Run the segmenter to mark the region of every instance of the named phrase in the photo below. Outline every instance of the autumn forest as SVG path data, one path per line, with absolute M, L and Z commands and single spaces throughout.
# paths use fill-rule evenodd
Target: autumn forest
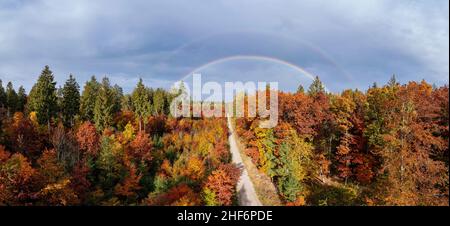
M 239 204 L 237 186 L 243 169 L 232 163 L 229 140 L 230 131 L 226 118 L 186 117 L 173 117 L 169 110 L 171 100 L 180 94 L 160 88 L 151 88 L 140 79 L 131 93 L 124 93 L 120 86 L 111 84 L 107 76 L 98 79 L 94 76 L 81 87 L 72 74 L 64 84 L 56 84 L 52 70 L 46 65 L 29 93 L 19 84 L 0 83 L 0 205 L 114 205 L 226 206 Z M 231 118 L 242 156 L 250 160 L 250 164 L 273 185 L 277 203 L 263 202 L 264 205 L 316 206 L 369 205 L 414 205 L 449 205 L 449 90 L 448 86 L 436 87 L 424 81 L 413 81 L 399 85 L 394 76 L 385 84 L 373 84 L 365 91 L 350 89 L 337 93 L 327 92 L 318 76 L 308 88 L 300 84 L 296 92 L 278 92 L 279 118 L 275 128 L 258 128 L 260 117 Z M 269 196 L 260 191 L 256 188 L 257 196 Z

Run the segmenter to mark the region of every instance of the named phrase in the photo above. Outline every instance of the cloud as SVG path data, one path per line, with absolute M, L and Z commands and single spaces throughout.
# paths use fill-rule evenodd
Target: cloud
M 448 83 L 449 63 L 449 22 L 448 1 L 413 1 L 409 0 L 393 1 L 384 0 L 298 1 L 291 0 L 281 1 L 234 0 L 206 1 L 202 0 L 182 1 L 116 1 L 106 0 L 92 1 L 84 0 L 65 2 L 54 0 L 23 1 L 3 0 L 0 4 L 0 78 L 24 85 L 28 91 L 45 64 L 51 65 L 59 84 L 63 84 L 69 73 L 74 73 L 81 84 L 93 74 L 101 77 L 108 74 L 113 82 L 123 86 L 125 91 L 132 89 L 137 78 L 142 77 L 152 86 L 163 86 L 178 79 L 188 72 L 208 62 L 232 55 L 259 55 L 281 59 L 307 69 L 321 76 L 332 92 L 348 88 L 367 88 L 372 82 L 385 83 L 394 72 L 402 82 L 424 78 L 430 82 L 440 84 Z M 255 70 L 253 74 L 258 73 L 269 78 L 274 76 L 277 66 L 273 65 L 270 70 Z M 251 67 L 240 64 L 243 71 Z M 285 69 L 280 69 L 279 74 L 285 73 Z

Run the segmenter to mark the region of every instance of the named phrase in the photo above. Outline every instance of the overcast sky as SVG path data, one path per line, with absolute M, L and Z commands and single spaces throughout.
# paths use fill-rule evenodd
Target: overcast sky
M 135 0 L 131 1 L 95 0 L 62 1 L 58 0 L 0 0 L 0 78 L 3 82 L 12 81 L 16 87 L 23 84 L 28 92 L 44 65 L 50 65 L 60 86 L 72 72 L 82 86 L 92 74 L 100 78 L 105 75 L 129 92 L 141 76 L 148 86 L 167 88 L 175 81 L 192 72 L 200 72 L 206 78 L 213 80 L 233 81 L 240 80 L 280 81 L 280 89 L 293 90 L 301 83 L 307 86 L 309 80 L 307 74 L 320 76 L 330 91 L 338 92 L 345 88 L 367 89 L 373 82 L 384 84 L 393 73 L 402 82 L 424 79 L 437 85 L 449 84 L 449 0 L 347 0 L 343 1 L 257 0 L 175 0 Z

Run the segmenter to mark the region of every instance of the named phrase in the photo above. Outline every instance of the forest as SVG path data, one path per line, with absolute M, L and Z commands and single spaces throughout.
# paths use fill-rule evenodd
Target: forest
M 141 78 L 130 94 L 125 94 L 120 86 L 111 84 L 107 76 L 98 81 L 94 75 L 84 85 L 82 91 L 74 76 L 70 75 L 64 85 L 57 87 L 52 71 L 47 65 L 28 94 L 22 86 L 15 90 L 11 81 L 4 87 L 0 79 L 0 205 L 120 205 L 225 206 L 238 204 L 236 188 L 242 169 L 231 163 L 228 139 L 229 131 L 226 118 L 175 118 L 169 114 L 170 101 L 178 95 L 164 89 L 147 87 Z M 326 205 L 449 205 L 448 147 L 449 137 L 449 86 L 436 87 L 424 81 L 399 84 L 394 77 L 387 84 L 380 86 L 374 84 L 366 91 L 348 89 L 338 94 L 327 92 L 318 76 L 307 90 L 300 85 L 296 93 L 279 92 L 279 122 L 275 128 L 268 129 L 258 128 L 260 117 L 233 119 L 239 139 L 244 147 L 243 153 L 250 158 L 259 171 L 270 178 L 283 205 L 297 206 Z M 263 90 L 256 95 L 265 95 Z

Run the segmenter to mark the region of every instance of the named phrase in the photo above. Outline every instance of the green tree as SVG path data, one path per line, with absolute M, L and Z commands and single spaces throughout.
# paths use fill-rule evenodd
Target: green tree
M 27 102 L 27 97 L 25 89 L 24 90 L 23 86 L 20 86 L 18 90 L 17 110 L 23 112 L 25 108 L 25 106 Z
M 155 115 L 163 114 L 165 112 L 166 98 L 165 92 L 163 89 L 159 88 L 155 90 L 153 97 L 153 111 Z
M 113 112 L 120 112 L 121 108 L 122 110 L 122 105 L 121 105 L 123 97 L 124 97 L 123 90 L 119 85 L 115 84 L 112 88 L 113 102 Z
M 80 114 L 84 119 L 88 120 L 93 121 L 94 117 L 94 110 L 96 99 L 97 96 L 100 88 L 100 85 L 96 79 L 93 75 L 90 80 L 90 81 L 86 82 L 80 100 Z
M 314 96 L 319 93 L 324 93 L 325 91 L 325 89 L 322 82 L 321 81 L 317 75 L 314 80 L 310 86 L 308 92 L 309 95 Z
M 104 77 L 101 85 L 95 102 L 94 111 L 94 121 L 96 126 L 98 130 L 102 130 L 111 126 L 113 122 L 114 116 L 118 111 L 117 106 L 117 91 L 111 86 L 108 78 Z M 120 107 L 120 101 L 119 104 Z
M 122 99 L 121 102 L 122 111 L 134 111 L 134 109 L 132 99 L 132 95 L 128 94 L 125 94 Z
M 15 112 L 17 108 L 17 104 L 18 98 L 16 91 L 15 91 L 11 82 L 8 82 L 6 90 L 6 99 L 8 114 L 8 116 L 11 116 Z
M 33 87 L 32 92 L 30 92 L 30 106 L 32 111 L 36 111 L 37 117 L 40 124 L 47 124 L 50 130 L 50 123 L 53 117 L 57 116 L 57 107 L 56 82 L 54 82 L 54 77 L 52 71 L 48 68 L 50 67 L 46 65 L 38 79 L 37 83 Z
M 297 93 L 304 93 L 304 91 L 305 91 L 303 86 L 301 85 L 299 85 L 297 91 Z
M 394 87 L 400 84 L 397 82 L 396 76 L 397 75 L 393 74 L 390 79 L 388 83 L 389 88 L 390 87 Z
M 139 124 L 139 131 L 143 130 L 142 129 L 142 125 L 143 123 L 145 127 L 146 120 L 147 118 L 151 113 L 151 106 L 149 93 L 143 83 L 142 79 L 140 79 L 132 94 L 132 100 L 134 111 L 138 118 Z
M 79 113 L 80 105 L 80 97 L 79 86 L 75 79 L 72 75 L 70 75 L 63 88 L 62 93 L 63 97 L 62 102 L 62 110 L 61 108 L 64 125 L 68 125 L 73 126 L 74 124 L 74 117 Z
M 99 171 L 99 175 L 98 184 L 101 185 L 104 191 L 113 191 L 115 184 L 120 181 L 121 174 L 120 172 L 123 167 L 118 160 L 120 156 L 116 155 L 120 152 L 114 149 L 118 146 L 115 145 L 114 136 L 109 137 L 103 137 L 100 143 L 100 150 L 99 155 L 95 163 L 96 166 Z
M 2 83 L 2 81 L 0 78 L 0 107 L 4 108 L 5 106 L 6 108 L 6 93 Z

